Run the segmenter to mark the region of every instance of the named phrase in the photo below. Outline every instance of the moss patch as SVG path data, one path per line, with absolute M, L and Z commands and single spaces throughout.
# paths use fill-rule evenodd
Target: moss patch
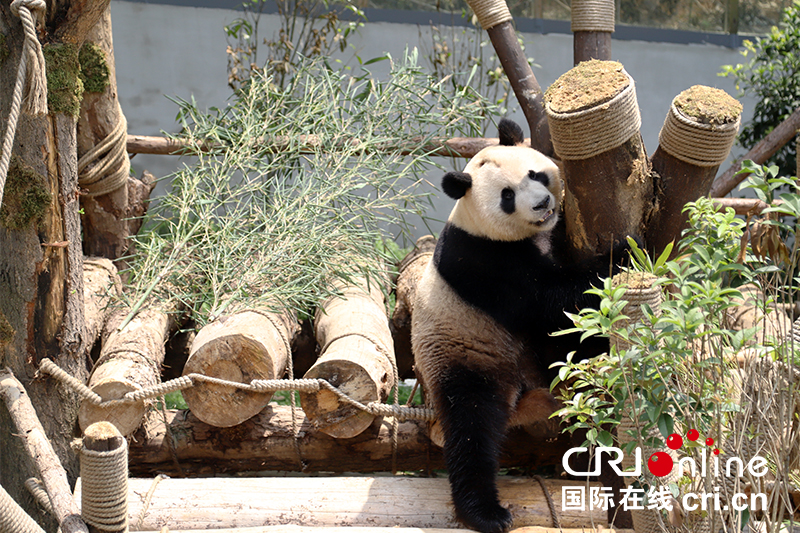
M 12 326 L 4 313 L 0 310 L 0 346 L 10 344 L 13 339 L 15 332 Z
M 565 113 L 576 112 L 603 104 L 616 96 L 629 85 L 630 81 L 627 75 L 623 71 L 623 65 L 618 62 L 610 61 L 590 60 L 579 64 L 558 78 L 546 91 L 544 97 L 551 110 L 557 113 Z
M 2 64 L 8 57 L 10 53 L 9 47 L 8 47 L 6 35 L 0 32 L 0 64 Z
M 23 163 L 17 156 L 12 156 L 4 192 L 2 208 L 0 206 L 0 224 L 10 229 L 21 230 L 39 224 L 43 218 L 51 202 L 51 197 L 45 178 Z
M 80 75 L 85 91 L 95 93 L 103 93 L 109 84 L 109 69 L 105 53 L 96 43 L 86 42 L 81 48 L 78 56 L 80 65 Z
M 43 47 L 43 52 L 46 64 L 48 97 L 48 107 L 50 113 L 60 113 L 78 117 L 83 93 L 83 84 L 79 75 L 80 71 L 80 65 L 78 59 L 78 49 L 76 45 L 65 43 L 50 44 Z
M 675 106 L 684 116 L 694 119 L 697 123 L 712 125 L 721 125 L 734 123 L 742 113 L 742 104 L 722 90 L 699 85 L 695 85 L 679 94 L 674 101 Z

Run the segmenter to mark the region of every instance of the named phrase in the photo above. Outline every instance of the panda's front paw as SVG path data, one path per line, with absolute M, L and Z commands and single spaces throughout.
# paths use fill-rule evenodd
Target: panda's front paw
M 484 504 L 473 506 L 468 509 L 457 509 L 456 516 L 458 520 L 472 529 L 485 533 L 503 533 L 508 530 L 511 526 L 513 519 L 509 510 L 503 507 L 498 503 L 494 503 L 488 504 Z

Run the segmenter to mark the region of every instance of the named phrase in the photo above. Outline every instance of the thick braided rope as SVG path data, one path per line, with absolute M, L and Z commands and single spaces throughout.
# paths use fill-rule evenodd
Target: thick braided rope
M 2 486 L 0 486 L 0 531 L 7 533 L 44 533 L 43 529 L 15 502 Z
M 659 136 L 659 144 L 666 152 L 680 160 L 690 164 L 702 167 L 716 166 L 725 161 L 735 140 L 740 124 L 740 116 L 733 123 L 718 125 L 705 124 L 699 123 L 686 116 L 678 109 L 673 101 Z
M 20 17 L 25 36 L 14 89 L 11 101 L 11 106 L 0 152 L 0 204 L 1 204 L 13 147 L 17 124 L 21 110 L 32 115 L 41 115 L 47 113 L 47 91 L 44 56 L 37 35 L 32 10 L 43 12 L 47 9 L 45 0 L 14 0 L 11 4 L 11 12 Z M 27 93 L 23 95 L 27 81 Z
M 376 416 L 394 416 L 401 420 L 409 419 L 434 420 L 435 416 L 431 409 L 389 405 L 378 402 L 371 402 L 365 405 L 353 399 L 323 379 L 301 379 L 285 380 L 281 379 L 263 380 L 254 380 L 249 383 L 239 383 L 193 373 L 144 389 L 128 392 L 122 398 L 105 401 L 85 385 L 62 370 L 47 358 L 40 363 L 39 369 L 73 389 L 84 399 L 96 405 L 110 406 L 138 402 L 159 397 L 168 393 L 186 389 L 195 385 L 196 382 L 204 382 L 256 392 L 298 391 L 305 392 L 316 392 L 325 388 L 347 403 Z
M 550 104 L 546 102 L 546 109 L 550 130 L 555 151 L 562 159 L 573 160 L 582 160 L 604 153 L 625 143 L 639 131 L 641 124 L 641 117 L 637 100 L 634 81 L 626 71 L 622 70 L 629 79 L 629 85 L 609 101 L 582 111 L 561 113 L 552 110 Z
M 549 490 L 541 475 L 534 475 L 533 477 L 539 484 L 545 497 L 551 517 L 553 528 L 561 529 L 560 517 Z
M 501 23 L 512 20 L 512 17 L 505 1 L 506 0 L 467 0 L 467 2 L 475 14 L 481 26 L 484 30 L 488 30 L 493 27 Z
M 653 286 L 656 276 L 639 272 L 637 278 L 633 279 L 634 274 L 627 272 L 623 272 L 616 275 L 612 278 L 612 286 L 628 285 L 622 298 L 628 302 L 623 308 L 621 313 L 629 318 L 615 322 L 614 329 L 625 329 L 630 324 L 640 322 L 646 317 L 642 306 L 647 304 L 655 315 L 660 317 L 661 311 L 662 296 L 661 287 Z M 619 352 L 630 348 L 631 343 L 614 335 L 609 341 L 616 347 Z M 635 283 L 638 286 L 629 286 Z
M 24 486 L 42 508 L 52 516 L 55 516 L 49 496 L 40 480 L 36 478 L 29 478 L 25 481 Z
M 615 32 L 615 8 L 613 0 L 573 0 L 571 4 L 571 31 Z
M 161 480 L 169 478 L 163 474 L 158 474 L 153 480 L 143 502 L 142 507 L 135 526 L 137 531 L 142 531 L 143 529 L 144 520 L 151 504 L 156 489 Z
M 84 521 L 88 524 L 102 530 L 109 531 L 127 530 L 128 524 L 128 468 L 127 441 L 122 438 L 122 445 L 114 450 L 101 452 L 87 449 L 83 446 L 80 453 L 80 473 L 82 481 L 81 502 L 81 514 Z
M 114 129 L 99 143 L 81 157 L 78 162 L 78 185 L 87 191 L 85 195 L 91 197 L 108 194 L 126 185 L 130 167 L 126 146 L 127 140 L 127 121 L 120 108 L 118 115 L 119 119 Z

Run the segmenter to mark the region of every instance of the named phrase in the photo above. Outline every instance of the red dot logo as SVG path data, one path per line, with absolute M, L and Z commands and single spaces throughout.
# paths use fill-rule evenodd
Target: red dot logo
M 683 440 L 681 436 L 676 433 L 672 433 L 667 439 L 666 444 L 670 449 L 675 450 L 679 449 L 683 444 Z
M 695 429 L 692 429 L 687 432 L 687 439 L 693 442 L 698 440 L 699 436 L 699 432 Z
M 714 443 L 714 439 L 709 437 L 709 438 L 705 439 L 707 440 L 705 441 L 707 446 L 712 446 Z
M 671 456 L 665 452 L 655 452 L 648 458 L 648 468 L 652 474 L 658 477 L 663 477 L 667 475 L 672 471 L 673 465 L 673 460 Z

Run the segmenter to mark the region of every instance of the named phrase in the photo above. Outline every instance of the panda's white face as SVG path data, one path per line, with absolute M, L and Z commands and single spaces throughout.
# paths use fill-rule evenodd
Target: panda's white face
M 509 241 L 522 240 L 553 229 L 558 220 L 562 189 L 558 167 L 548 158 L 536 150 L 522 146 L 494 146 L 483 149 L 468 164 L 462 173 L 449 173 L 453 176 L 462 176 L 464 181 L 469 182 L 459 199 L 449 218 L 450 222 L 472 234 L 494 240 Z M 461 190 L 455 194 L 447 193 L 456 198 Z

